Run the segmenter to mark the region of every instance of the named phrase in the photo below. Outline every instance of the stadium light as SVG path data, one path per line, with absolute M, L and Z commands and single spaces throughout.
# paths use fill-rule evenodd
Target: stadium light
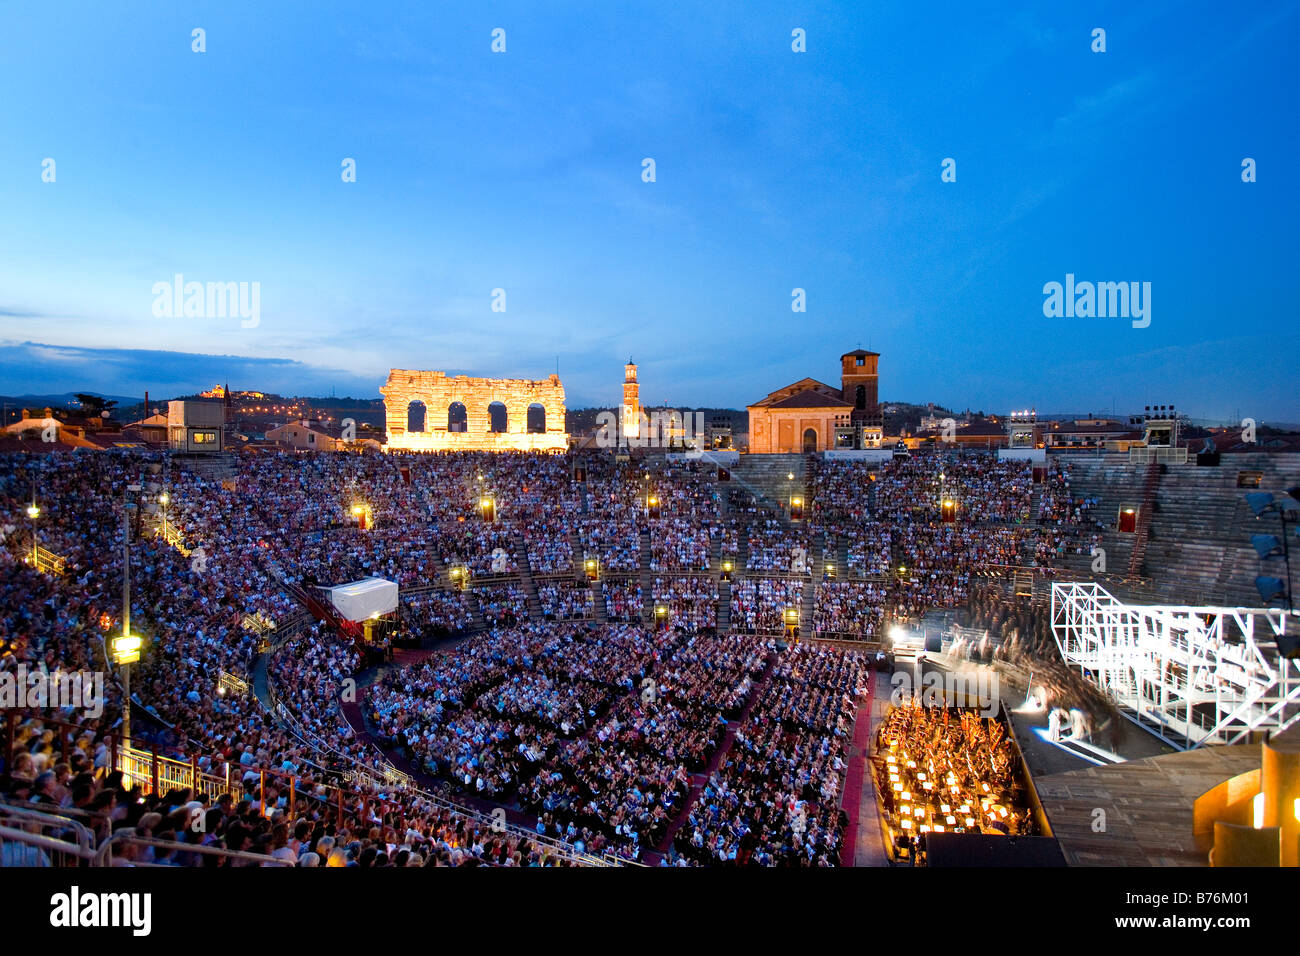
M 1269 534 L 1255 534 L 1250 537 L 1252 545 L 1261 559 L 1267 559 L 1284 555 L 1283 546 L 1277 535 Z
M 1267 604 L 1281 597 L 1285 598 L 1287 594 L 1286 584 L 1281 578 L 1260 575 L 1255 578 L 1255 585 L 1263 601 Z
M 123 666 L 139 662 L 143 645 L 143 637 L 138 634 L 124 633 L 113 637 L 112 642 L 112 652 L 114 663 Z
M 1267 514 L 1275 514 L 1281 525 L 1281 535 L 1257 534 L 1251 536 L 1251 542 L 1261 560 L 1282 556 L 1285 565 L 1285 579 L 1263 575 L 1255 578 L 1256 588 L 1266 605 L 1280 598 L 1287 611 L 1293 608 L 1291 581 L 1291 571 L 1287 525 L 1300 523 L 1300 493 L 1300 485 L 1287 490 L 1286 496 L 1277 496 L 1267 491 L 1249 492 L 1243 496 L 1257 521 Z

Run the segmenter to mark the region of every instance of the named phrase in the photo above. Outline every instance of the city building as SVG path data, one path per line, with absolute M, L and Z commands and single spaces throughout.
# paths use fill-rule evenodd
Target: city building
M 224 403 L 219 401 L 173 400 L 168 403 L 168 444 L 173 451 L 188 453 L 217 453 L 224 450 L 226 411 Z
M 630 357 L 628 362 L 625 366 L 625 378 L 623 388 L 623 400 L 620 423 L 621 435 L 627 438 L 638 438 L 640 433 L 640 421 L 639 384 L 637 380 L 637 367 Z
M 770 393 L 760 401 L 749 406 L 749 453 L 812 453 L 838 448 L 865 448 L 880 447 L 883 434 L 878 401 L 878 353 L 858 349 L 841 356 L 841 382 L 839 387 L 811 378 L 805 378 Z

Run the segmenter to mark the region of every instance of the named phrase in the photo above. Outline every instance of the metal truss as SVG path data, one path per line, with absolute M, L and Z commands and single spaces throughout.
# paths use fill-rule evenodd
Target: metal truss
M 1300 662 L 1280 657 L 1275 637 L 1287 634 L 1287 619 L 1297 615 L 1279 609 L 1133 605 L 1120 602 L 1095 582 L 1052 583 L 1052 629 L 1064 662 L 1105 693 L 1129 718 L 1179 749 L 1244 742 L 1254 732 L 1283 730 L 1300 719 Z M 1292 633 L 1299 622 L 1291 620 Z

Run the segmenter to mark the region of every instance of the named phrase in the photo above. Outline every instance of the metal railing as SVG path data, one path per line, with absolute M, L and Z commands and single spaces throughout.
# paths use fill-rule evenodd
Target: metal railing
M 0 803 L 0 865 L 10 866 L 63 867 L 77 866 L 93 857 L 96 850 L 94 833 L 87 825 L 68 817 L 45 812 L 29 807 Z
M 123 864 L 140 867 L 177 865 L 140 859 L 132 851 L 147 848 L 179 856 L 187 854 L 225 859 L 229 865 L 293 867 L 293 862 L 261 854 L 163 839 L 141 834 L 135 828 L 120 828 L 97 843 L 94 831 L 77 817 L 94 820 L 94 816 L 74 809 L 59 809 L 56 813 L 0 802 L 0 866 L 25 867 L 110 867 Z

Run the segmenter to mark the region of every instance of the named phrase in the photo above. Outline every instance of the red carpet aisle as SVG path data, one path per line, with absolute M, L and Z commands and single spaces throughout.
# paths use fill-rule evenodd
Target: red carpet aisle
M 867 772 L 867 757 L 872 729 L 871 715 L 874 679 L 874 673 L 867 685 L 867 693 L 859 698 L 853 731 L 853 738 L 848 753 L 846 776 L 842 796 L 841 808 L 848 818 L 841 849 L 841 866 L 854 867 L 865 776 Z

